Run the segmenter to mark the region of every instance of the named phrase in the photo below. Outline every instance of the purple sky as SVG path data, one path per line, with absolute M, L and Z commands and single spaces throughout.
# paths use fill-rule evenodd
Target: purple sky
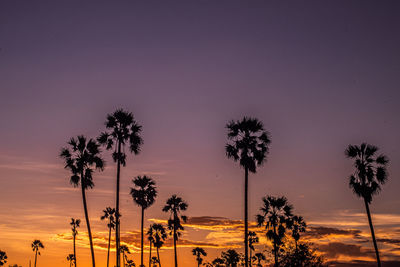
M 81 133 L 95 137 L 104 129 L 105 116 L 119 107 L 132 111 L 143 128 L 144 145 L 142 154 L 135 158 L 130 157 L 123 187 L 128 188 L 130 178 L 143 172 L 154 174 L 161 191 L 159 202 L 149 216 L 160 217 L 159 208 L 169 195 L 179 192 L 190 204 L 189 216 L 221 216 L 238 219 L 242 218 L 242 170 L 224 156 L 225 122 L 247 115 L 259 118 L 271 133 L 272 143 L 268 161 L 251 180 L 250 216 L 255 215 L 261 203 L 261 197 L 267 194 L 286 195 L 297 211 L 309 221 L 319 222 L 343 213 L 364 213 L 362 203 L 347 186 L 347 177 L 352 171 L 351 162 L 344 157 L 344 150 L 349 143 L 356 144 L 365 141 L 376 145 L 391 159 L 389 182 L 373 203 L 372 209 L 375 214 L 400 216 L 399 181 L 400 93 L 400 3 L 395 1 L 310 1 L 306 2 L 254 1 L 125 1 L 121 2 L 101 1 L 92 2 L 70 1 L 0 1 L 0 209 L 20 215 L 30 212 L 17 210 L 31 206 L 42 210 L 52 204 L 66 206 L 66 197 L 45 193 L 59 187 L 68 187 L 67 173 L 62 171 L 62 161 L 57 157 L 60 148 L 71 137 Z M 113 180 L 103 175 L 94 190 L 113 190 Z M 76 191 L 76 199 L 69 211 L 81 214 L 80 193 Z M 57 177 L 39 171 L 56 166 Z M 114 167 L 106 153 L 110 169 L 107 173 L 112 176 Z M 113 200 L 112 193 L 99 209 Z M 393 227 L 400 230 L 400 219 Z M 132 205 L 126 195 L 126 206 Z

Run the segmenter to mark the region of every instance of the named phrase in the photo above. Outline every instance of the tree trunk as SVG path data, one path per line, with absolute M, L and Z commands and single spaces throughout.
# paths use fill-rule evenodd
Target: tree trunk
M 151 258 L 152 254 L 151 256 L 152 252 L 152 241 L 150 241 L 149 256 L 149 267 L 151 267 L 151 262 L 152 256 Z
M 278 257 L 278 251 L 276 243 L 276 239 L 275 241 L 277 233 L 276 232 L 276 226 L 274 226 L 274 234 L 275 236 L 273 241 L 274 251 L 274 258 L 275 262 L 274 266 L 277 267 L 279 266 Z
M 173 233 L 174 237 L 173 236 L 174 244 L 174 251 L 175 263 L 175 267 L 178 267 L 177 259 L 177 255 L 176 242 L 176 227 L 174 224 L 174 229 Z M 175 218 L 174 218 L 175 220 L 177 219 Z M 174 217 L 176 217 L 175 215 Z
M 36 267 L 37 259 L 37 254 L 38 250 L 36 248 L 35 253 L 35 260 L 34 267 Z
M 120 181 L 120 163 L 121 143 L 122 142 L 118 141 L 118 149 L 117 154 L 118 152 L 117 167 L 117 174 L 116 193 L 116 229 L 115 233 L 116 247 L 116 267 L 120 267 L 120 228 L 119 209 L 119 201 Z
M 109 232 L 108 245 L 107 260 L 107 267 L 109 267 L 109 257 L 110 251 L 111 235 L 111 220 L 110 222 Z
M 89 219 L 87 206 L 86 199 L 85 190 L 84 179 L 83 170 L 81 173 L 81 178 L 82 196 L 84 208 L 85 218 L 87 226 L 90 243 L 91 254 L 92 262 L 92 267 L 95 267 L 95 258 L 93 244 L 91 230 L 90 223 Z
M 159 247 L 157 247 L 157 255 L 159 266 L 160 267 L 161 267 L 161 263 L 159 253 Z
M 376 254 L 376 256 L 378 267 L 381 267 L 381 265 L 378 248 L 376 240 L 373 226 L 368 202 L 367 202 L 365 198 L 364 201 L 368 218 L 370 229 L 372 237 L 375 250 Z
M 73 244 L 74 260 L 74 265 L 75 267 L 77 266 L 76 261 L 76 233 L 74 233 L 73 236 Z M 75 228 L 75 226 L 73 227 Z M 75 229 L 73 230 L 75 231 Z
M 141 266 L 139 267 L 143 267 L 144 266 L 143 263 L 143 251 L 144 247 L 143 249 L 144 241 L 143 235 L 144 215 L 144 209 L 142 206 L 142 212 L 141 216 L 142 214 L 141 221 Z
M 245 222 L 245 242 L 244 240 L 245 246 L 245 267 L 248 267 L 248 169 L 249 168 L 245 167 L 245 200 L 244 198 L 245 204 L 245 212 L 244 216 Z

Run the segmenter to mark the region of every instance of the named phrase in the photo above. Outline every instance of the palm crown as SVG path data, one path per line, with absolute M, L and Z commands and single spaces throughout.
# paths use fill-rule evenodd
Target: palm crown
M 147 234 L 149 241 L 153 243 L 156 248 L 161 248 L 167 238 L 166 230 L 162 224 L 152 224 L 149 229 L 147 233 Z
M 163 208 L 164 213 L 165 212 L 170 212 L 170 218 L 168 221 L 168 228 L 171 230 L 176 230 L 176 235 L 175 237 L 177 240 L 180 235 L 179 230 L 184 230 L 184 228 L 181 224 L 181 219 L 185 222 L 187 221 L 187 217 L 183 215 L 180 216 L 180 211 L 185 211 L 189 205 L 185 202 L 184 202 L 182 198 L 175 195 L 172 196 L 172 197 L 168 199 L 166 204 Z
M 100 170 L 103 170 L 104 166 L 104 162 L 100 155 L 100 151 L 98 143 L 92 139 L 87 140 L 82 134 L 76 138 L 71 138 L 69 142 L 68 141 L 69 148 L 63 148 L 60 154 L 61 157 L 65 159 L 65 168 L 70 170 L 72 174 L 70 181 L 76 188 L 81 182 L 82 187 L 85 189 L 94 187 L 94 184 L 92 178 L 93 168 Z
M 258 243 L 259 241 L 259 239 L 257 235 L 254 231 L 250 231 L 248 234 L 249 238 L 249 248 L 252 250 L 256 249 L 254 248 L 254 244 Z
M 207 253 L 203 250 L 205 249 L 197 247 L 193 249 L 192 252 L 193 255 L 196 256 L 196 259 L 199 265 L 202 264 L 203 260 L 202 256 L 207 256 Z
M 292 220 L 292 236 L 296 243 L 300 238 L 300 233 L 302 233 L 306 231 L 306 229 L 307 225 L 302 216 L 298 216 L 297 215 L 293 216 L 291 220 Z
M 222 252 L 221 256 L 224 260 L 226 264 L 226 266 L 230 266 L 235 267 L 240 260 L 240 256 L 235 250 L 231 249 L 227 250 L 229 251 L 223 252 Z
M 151 206 L 154 202 L 157 195 L 156 186 L 155 188 L 155 183 L 150 177 L 144 176 L 143 177 L 139 176 L 132 180 L 132 181 L 135 187 L 131 188 L 131 192 L 130 193 L 133 199 L 136 204 L 144 209 L 146 209 Z
M 109 221 L 107 225 L 110 228 L 114 229 L 115 227 L 115 216 L 114 218 L 115 213 L 115 209 L 110 207 L 105 207 L 107 208 L 103 210 L 103 215 L 99 218 L 102 220 L 108 219 Z
M 44 247 L 43 243 L 39 240 L 34 240 L 31 245 L 33 251 L 39 251 L 40 248 L 44 248 Z M 40 252 L 37 253 L 40 255 Z
M 388 174 L 387 173 L 386 167 L 389 161 L 385 155 L 374 156 L 379 149 L 375 146 L 363 143 L 359 146 L 355 145 L 349 145 L 345 152 L 346 156 L 354 160 L 355 173 L 351 175 L 349 185 L 358 196 L 364 198 L 369 204 L 372 200 L 372 196 L 376 194 L 380 191 L 382 185 L 386 182 Z
M 122 109 L 117 109 L 113 114 L 108 114 L 107 119 L 105 125 L 109 131 L 101 133 L 98 140 L 102 145 L 105 145 L 107 150 L 114 148 L 115 150 L 113 153 L 113 159 L 116 163 L 119 158 L 122 165 L 126 166 L 126 154 L 122 151 L 118 154 L 115 144 L 124 146 L 125 144 L 129 144 L 129 148 L 132 153 L 137 154 L 140 152 L 140 146 L 142 145 L 143 141 L 140 135 L 142 127 L 134 119 L 133 114 Z
M 269 151 L 269 146 L 270 142 L 269 133 L 265 131 L 262 122 L 254 118 L 245 117 L 240 121 L 231 121 L 225 126 L 228 130 L 228 142 L 226 146 L 226 153 L 227 157 L 239 162 L 242 167 L 246 168 L 251 172 L 256 173 L 256 167 L 263 164 Z
M 72 226 L 72 232 L 73 236 L 76 236 L 78 233 L 77 229 L 80 225 L 80 221 L 81 223 L 80 219 L 76 219 L 72 218 L 71 219 L 70 225 Z

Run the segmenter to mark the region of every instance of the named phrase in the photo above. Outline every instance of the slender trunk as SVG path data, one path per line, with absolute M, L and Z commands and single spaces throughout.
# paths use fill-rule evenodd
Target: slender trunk
M 36 248 L 35 253 L 35 260 L 34 267 L 36 267 L 37 259 L 37 254 L 38 250 Z
M 121 147 L 121 143 L 122 142 L 118 141 L 118 149 L 117 154 L 118 152 L 117 167 L 117 174 L 116 193 L 116 229 L 115 233 L 116 247 L 116 267 L 120 267 L 120 229 L 119 210 L 119 201 L 120 181 L 120 159 Z
M 76 233 L 74 233 L 73 236 L 73 245 L 74 261 L 74 265 L 75 267 L 77 266 L 76 261 Z M 75 232 L 75 229 L 74 230 Z
M 72 260 L 70 260 L 70 267 L 72 266 Z
M 110 221 L 109 233 L 108 244 L 107 259 L 107 267 L 109 267 L 109 257 L 110 251 L 111 235 L 111 223 Z
M 245 245 L 245 267 L 248 267 L 248 169 L 246 166 L 245 169 L 245 209 L 244 215 L 245 223 Z
M 177 259 L 177 255 L 176 242 L 176 227 L 174 224 L 174 229 L 173 233 L 174 237 L 173 240 L 174 238 L 174 251 L 175 263 L 175 267 L 178 267 Z M 175 222 L 176 220 L 176 215 L 174 216 L 175 218 Z
M 144 266 L 143 263 L 143 251 L 144 247 L 143 249 L 144 242 L 143 233 L 144 217 L 144 209 L 142 206 L 141 222 L 141 266 L 139 267 L 143 267 Z
M 380 256 L 379 257 L 379 252 L 376 240 L 373 226 L 368 202 L 367 202 L 365 198 L 364 201 L 368 218 L 370 229 L 372 237 L 375 250 L 376 254 L 376 256 L 378 267 L 381 267 Z
M 161 263 L 159 253 L 159 247 L 157 247 L 157 255 L 159 266 L 160 267 L 161 267 Z
M 91 230 L 89 218 L 88 213 L 87 205 L 86 201 L 85 188 L 84 182 L 83 183 L 82 181 L 84 181 L 83 171 L 81 173 L 81 181 L 82 191 L 82 196 L 84 208 L 85 218 L 87 226 L 90 243 L 91 254 L 92 262 L 92 267 L 95 267 L 95 258 L 93 244 Z
M 197 258 L 198 266 L 199 267 L 200 267 L 200 262 L 199 258 Z
M 277 267 L 279 266 L 278 257 L 278 250 L 276 242 L 276 240 L 275 240 L 277 235 L 276 230 L 276 226 L 274 226 L 274 241 L 273 239 L 274 253 L 275 265 L 273 266 Z
M 149 256 L 149 267 L 151 267 L 151 262 L 152 256 L 151 258 L 152 254 L 152 241 L 150 241 Z

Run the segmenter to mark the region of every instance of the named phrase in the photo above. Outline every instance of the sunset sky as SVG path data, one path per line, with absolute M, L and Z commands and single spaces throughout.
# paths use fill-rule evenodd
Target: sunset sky
M 310 228 L 303 238 L 313 243 L 327 261 L 369 263 L 375 259 L 363 201 L 356 197 L 348 186 L 348 177 L 353 171 L 352 162 L 343 155 L 347 145 L 365 142 L 377 145 L 389 158 L 389 180 L 370 206 L 383 261 L 397 261 L 400 267 L 400 149 L 400 2 L 396 1 L 203 1 L 5 1 L 0 3 L 0 249 L 7 252 L 10 263 L 27 267 L 34 256 L 30 244 L 35 239 L 41 239 L 45 246 L 37 267 L 69 266 L 65 258 L 72 250 L 70 217 L 79 218 L 84 222 L 79 230 L 77 254 L 79 267 L 91 266 L 80 190 L 69 185 L 69 174 L 58 155 L 69 138 L 81 134 L 96 138 L 104 128 L 105 116 L 118 108 L 129 110 L 143 127 L 143 151 L 137 156 L 128 155 L 126 167 L 122 169 L 121 192 L 121 240 L 133 251 L 130 257 L 140 264 L 140 211 L 129 195 L 132 177 L 145 174 L 155 179 L 159 193 L 155 204 L 146 211 L 145 224 L 167 221 L 169 215 L 161 211 L 167 198 L 176 193 L 189 203 L 189 208 L 184 214 L 190 217 L 178 249 L 180 267 L 197 266 L 190 250 L 196 246 L 205 247 L 208 262 L 230 247 L 242 252 L 243 186 L 243 170 L 225 155 L 226 133 L 225 125 L 230 120 L 250 116 L 260 119 L 271 134 L 271 146 L 267 161 L 250 180 L 249 216 L 262 241 L 256 251 L 270 249 L 262 230 L 255 227 L 254 219 L 265 195 L 286 196 L 296 212 L 304 217 Z M 107 166 L 104 172 L 94 174 L 95 188 L 86 192 L 94 236 L 97 266 L 106 266 L 107 226 L 100 218 L 104 208 L 115 204 L 115 166 L 108 151 L 103 151 Z M 173 251 L 170 240 L 161 252 L 162 267 L 173 267 Z

